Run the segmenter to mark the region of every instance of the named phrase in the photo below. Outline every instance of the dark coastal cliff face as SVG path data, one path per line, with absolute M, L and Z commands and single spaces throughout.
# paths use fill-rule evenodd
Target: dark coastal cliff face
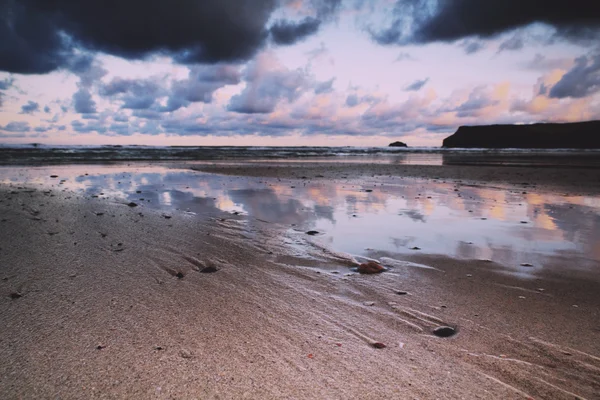
M 461 126 L 455 134 L 444 139 L 442 147 L 449 148 L 565 148 L 590 149 L 600 149 L 600 121 L 590 121 L 577 123 L 553 124 L 509 125 L 467 126 Z

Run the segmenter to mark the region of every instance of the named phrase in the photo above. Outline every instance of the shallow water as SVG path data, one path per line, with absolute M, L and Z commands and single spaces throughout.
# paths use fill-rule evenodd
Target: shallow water
M 558 195 L 461 185 L 432 180 L 379 180 L 367 183 L 337 180 L 309 181 L 268 179 L 224 176 L 162 166 L 133 164 L 129 165 L 88 165 L 41 167 L 0 167 L 0 182 L 15 186 L 22 185 L 69 190 L 85 195 L 119 201 L 139 203 L 141 207 L 202 213 L 214 211 L 237 212 L 246 216 L 250 224 L 257 220 L 266 221 L 282 228 L 302 231 L 315 230 L 321 233 L 313 238 L 337 251 L 366 256 L 375 254 L 396 257 L 419 254 L 443 255 L 463 259 L 489 259 L 505 266 L 507 272 L 530 277 L 546 265 L 551 256 L 556 260 L 569 257 L 571 268 L 586 270 L 598 269 L 600 258 L 600 197 Z

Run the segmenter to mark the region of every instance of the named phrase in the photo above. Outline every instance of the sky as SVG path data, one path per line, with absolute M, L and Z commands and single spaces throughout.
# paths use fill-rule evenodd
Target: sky
M 90 0 L 0 0 L 0 144 L 35 143 L 70 145 L 125 144 L 149 145 L 384 146 L 397 139 L 411 146 L 438 146 L 461 125 L 514 124 L 545 122 L 571 122 L 600 119 L 600 2 L 588 0 Z

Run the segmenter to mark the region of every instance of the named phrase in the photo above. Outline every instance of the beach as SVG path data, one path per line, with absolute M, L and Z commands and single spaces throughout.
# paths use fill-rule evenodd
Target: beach
M 335 162 L 279 159 L 263 161 L 176 161 L 3 167 L 0 194 L 0 388 L 3 398 L 77 398 L 366 399 L 595 399 L 600 391 L 600 169 L 587 165 L 489 165 L 466 163 L 426 165 L 362 162 Z M 388 270 L 374 275 L 358 274 L 354 268 L 370 259 L 379 261 Z M 454 329 L 451 337 L 438 337 L 433 332 L 442 326 Z

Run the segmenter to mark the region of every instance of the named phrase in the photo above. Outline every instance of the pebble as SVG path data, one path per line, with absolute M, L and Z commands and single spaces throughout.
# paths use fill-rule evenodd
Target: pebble
M 395 292 L 396 294 L 401 295 L 407 295 L 408 293 L 409 292 L 399 290 Z
M 454 336 L 457 332 L 458 331 L 454 328 L 449 326 L 442 326 L 438 327 L 433 330 L 433 334 L 439 337 L 443 337 L 444 338 Z
M 373 347 L 378 349 L 382 349 L 388 347 L 383 343 L 379 342 L 376 342 L 372 343 L 372 345 Z
M 529 263 L 521 263 L 520 265 L 524 267 L 532 267 L 533 265 Z
M 363 305 L 368 306 L 374 306 L 375 304 L 375 302 L 371 301 L 367 301 L 363 303 Z
M 189 359 L 193 358 L 193 353 L 190 351 L 186 349 L 182 349 L 180 352 L 180 355 L 182 358 Z
M 358 272 L 362 274 L 373 274 L 380 273 L 386 270 L 385 269 L 385 268 L 376 262 L 370 261 L 371 262 L 360 264 L 357 270 Z
M 200 270 L 201 273 L 214 273 L 218 271 L 218 268 L 214 266 L 207 266 Z
M 127 204 L 129 207 L 137 207 L 138 205 L 138 204 L 134 202 L 131 202 Z
M 11 300 L 12 299 L 17 299 L 22 297 L 22 294 L 18 292 L 14 292 L 10 293 Z
M 314 230 L 310 230 L 312 231 L 307 231 L 306 234 L 309 235 L 313 236 L 319 234 L 319 232 Z

